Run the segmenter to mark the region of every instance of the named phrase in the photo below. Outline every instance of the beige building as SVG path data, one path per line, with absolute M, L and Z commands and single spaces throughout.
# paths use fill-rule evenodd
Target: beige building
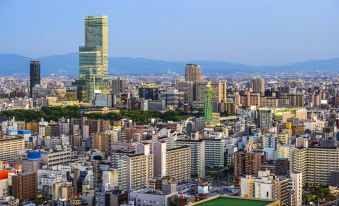
M 111 143 L 114 141 L 118 141 L 117 137 L 114 138 L 114 135 L 107 134 L 101 133 L 95 133 L 93 137 L 93 149 L 96 149 L 100 151 L 108 153 L 110 150 Z
M 193 81 L 191 82 L 201 81 L 202 79 L 202 71 L 199 65 L 195 64 L 187 64 L 185 67 L 185 81 Z
M 291 164 L 290 168 L 292 173 L 302 173 L 302 182 L 312 184 L 325 184 L 325 185 L 330 183 L 331 175 L 331 171 L 339 170 L 339 147 L 307 147 L 309 148 L 296 149 L 292 150 L 291 157 Z
M 127 189 L 130 190 L 136 190 L 145 188 L 148 186 L 149 180 L 153 178 L 153 159 L 151 154 L 135 154 L 133 155 L 129 155 L 126 157 L 127 177 Z
M 167 176 L 177 183 L 188 182 L 191 178 L 191 150 L 189 146 L 184 146 L 175 148 L 167 149 L 165 142 L 154 142 L 153 145 L 154 170 L 154 175 L 157 179 L 157 177 L 163 177 Z
M 66 147 L 64 148 L 59 148 L 54 150 L 48 151 L 44 151 L 42 154 L 42 163 L 47 166 L 50 167 L 64 164 L 69 163 L 72 161 L 71 158 L 71 148 Z
M 16 159 L 17 159 L 19 154 L 25 149 L 25 145 L 24 138 L 22 137 L 15 137 L 9 136 L 0 139 L 0 161 L 7 161 L 12 162 Z
M 175 141 L 174 146 L 179 147 L 185 146 L 189 146 L 191 150 L 191 175 L 201 178 L 205 177 L 205 142 L 202 140 L 195 140 L 177 139 L 179 140 Z

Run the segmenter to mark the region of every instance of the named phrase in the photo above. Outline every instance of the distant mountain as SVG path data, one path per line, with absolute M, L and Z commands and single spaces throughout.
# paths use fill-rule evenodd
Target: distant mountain
M 248 73 L 273 72 L 312 72 L 316 71 L 327 72 L 339 72 L 339 58 L 323 60 L 316 60 L 301 62 L 289 65 L 277 66 L 269 66 L 255 67 L 242 64 L 229 63 L 220 61 L 210 61 L 200 60 L 183 62 L 185 61 L 166 61 L 140 58 L 118 57 L 109 57 L 109 74 L 133 74 L 166 73 L 170 70 L 172 72 L 183 73 L 184 69 L 186 63 L 195 63 L 201 65 L 202 69 L 205 74 L 226 74 L 239 72 Z M 44 75 L 53 73 L 57 74 L 78 75 L 79 66 L 78 53 L 68 53 L 70 54 L 48 56 L 37 58 L 41 63 L 42 74 Z M 29 75 L 29 62 L 32 58 L 13 54 L 0 54 L 0 75 L 11 75 L 15 74 L 20 75 Z

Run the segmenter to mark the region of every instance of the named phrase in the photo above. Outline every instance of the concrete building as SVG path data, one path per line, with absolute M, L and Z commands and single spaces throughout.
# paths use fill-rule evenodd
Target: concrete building
M 274 175 L 271 175 L 269 170 L 265 171 L 259 171 L 258 177 L 254 177 L 250 176 L 242 177 L 240 182 L 241 192 L 241 197 L 250 198 L 262 199 L 267 200 L 280 200 L 282 205 L 287 206 L 289 201 L 289 192 L 288 188 L 289 184 L 289 180 L 284 177 L 278 177 Z
M 184 92 L 179 92 L 178 90 L 174 89 L 170 90 L 168 90 L 164 92 L 161 92 L 160 96 L 160 100 L 164 100 L 165 102 L 165 106 L 168 108 L 177 108 L 179 106 L 184 104 Z
M 315 184 L 322 184 L 326 185 L 330 184 L 331 180 L 331 171 L 339 170 L 339 147 L 323 147 L 319 146 L 317 147 L 312 147 L 297 149 L 292 150 L 291 157 L 291 173 L 301 173 L 303 178 L 302 179 L 302 183 Z
M 7 161 L 12 162 L 18 158 L 19 153 L 24 151 L 25 147 L 24 139 L 23 137 L 15 136 L 6 136 L 8 137 L 1 138 L 0 141 L 0 161 Z
M 195 140 L 181 139 L 177 139 L 174 143 L 175 147 L 188 146 L 190 147 L 191 151 L 191 175 L 196 177 L 201 178 L 205 177 L 205 142 L 202 140 Z
M 95 134 L 94 134 L 92 143 L 93 145 L 93 149 L 96 149 L 102 152 L 108 153 L 110 151 L 111 143 L 114 141 L 118 141 L 116 136 L 116 138 L 115 139 L 113 135 L 102 133 L 97 133 Z
M 72 161 L 71 158 L 71 148 L 65 147 L 63 148 L 58 148 L 54 150 L 47 151 L 43 151 L 42 154 L 42 163 L 48 167 L 57 166 L 55 165 L 60 165 L 64 164 L 69 163 Z
M 252 92 L 256 93 L 260 93 L 261 96 L 264 96 L 265 90 L 265 80 L 263 78 L 259 77 L 254 77 L 256 78 L 252 78 L 250 82 L 250 88 L 252 91 Z
M 36 200 L 37 196 L 37 183 L 36 174 L 32 173 L 22 173 L 24 174 L 19 174 L 12 176 L 12 193 L 14 197 L 19 199 L 21 201 L 20 202 L 32 200 Z
M 114 95 L 118 95 L 118 96 L 122 94 L 127 93 L 126 83 L 126 79 L 119 77 L 115 77 L 117 78 L 113 78 L 112 83 L 112 94 Z
M 209 167 L 218 166 L 223 167 L 225 164 L 225 156 L 224 152 L 225 140 L 221 139 L 210 139 L 206 138 L 204 139 L 203 139 L 205 143 L 205 167 Z
M 290 192 L 290 196 L 289 205 L 294 205 L 299 206 L 297 205 L 302 205 L 302 189 L 303 183 L 302 181 L 303 177 L 302 173 L 291 173 L 290 176 L 289 188 Z
M 163 177 L 168 176 L 174 181 L 178 183 L 187 182 L 191 179 L 191 150 L 189 146 L 184 146 L 175 148 L 167 149 L 165 142 L 154 142 L 153 145 L 154 170 L 154 177 Z
M 234 182 L 237 186 L 238 185 L 240 181 L 240 177 L 246 175 L 250 175 L 257 176 L 260 169 L 261 163 L 262 154 L 257 152 L 252 152 L 236 151 L 234 155 Z
M 195 64 L 186 64 L 185 69 L 185 81 L 189 81 L 194 82 L 203 80 L 202 79 L 202 71 L 199 65 Z

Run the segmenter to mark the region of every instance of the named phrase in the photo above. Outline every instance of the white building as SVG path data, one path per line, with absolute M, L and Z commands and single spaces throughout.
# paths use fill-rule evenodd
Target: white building
M 176 140 L 174 145 L 178 147 L 185 146 L 190 146 L 191 150 L 191 175 L 201 178 L 205 177 L 205 142 L 202 140 L 194 140 L 182 139 L 178 139 Z

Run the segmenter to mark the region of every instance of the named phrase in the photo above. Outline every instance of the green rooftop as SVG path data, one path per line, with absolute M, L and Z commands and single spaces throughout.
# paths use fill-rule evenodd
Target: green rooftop
M 221 197 L 219 197 L 208 201 L 196 204 L 198 206 L 266 206 L 272 203 L 274 201 L 267 201 L 253 200 L 233 198 Z

